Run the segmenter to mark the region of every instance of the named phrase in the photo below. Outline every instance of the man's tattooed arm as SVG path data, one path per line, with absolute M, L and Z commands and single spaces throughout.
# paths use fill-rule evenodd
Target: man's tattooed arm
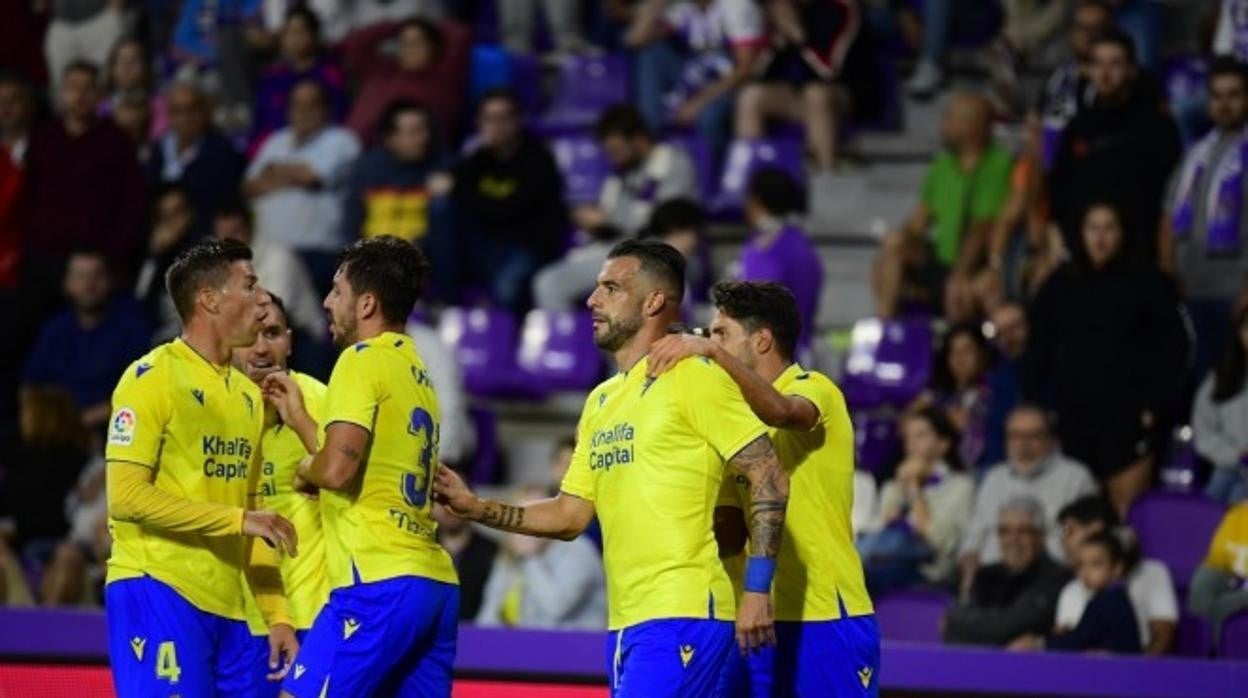
M 749 483 L 751 507 L 749 514 L 750 545 L 749 552 L 750 557 L 775 557 L 779 551 L 789 493 L 789 477 L 781 466 L 770 439 L 764 434 L 752 442 L 735 455 L 729 462 L 729 466 L 746 477 Z

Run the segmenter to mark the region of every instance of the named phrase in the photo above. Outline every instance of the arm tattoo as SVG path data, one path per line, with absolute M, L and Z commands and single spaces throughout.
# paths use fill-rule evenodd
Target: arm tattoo
M 519 531 L 523 529 L 524 507 L 503 504 L 492 500 L 487 500 L 481 518 L 481 523 L 492 528 L 507 531 Z
M 774 557 L 779 551 L 788 497 L 788 475 L 781 467 L 770 439 L 764 435 L 749 444 L 730 460 L 729 465 L 749 480 L 751 505 L 750 518 L 750 556 Z

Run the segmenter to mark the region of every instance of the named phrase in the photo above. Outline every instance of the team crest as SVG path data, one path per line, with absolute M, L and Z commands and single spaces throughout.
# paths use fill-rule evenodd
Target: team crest
M 121 407 L 114 413 L 109 428 L 108 443 L 112 445 L 127 446 L 133 442 L 137 419 L 133 409 L 126 407 Z

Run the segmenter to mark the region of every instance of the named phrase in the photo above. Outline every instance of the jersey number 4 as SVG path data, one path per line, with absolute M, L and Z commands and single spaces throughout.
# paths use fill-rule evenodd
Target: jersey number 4
M 428 500 L 432 482 L 431 472 L 438 436 L 438 428 L 429 412 L 422 408 L 416 408 L 411 412 L 409 424 L 409 434 L 420 437 L 423 433 L 424 438 L 415 472 L 404 473 L 401 479 L 400 488 L 406 503 L 417 509 L 424 508 Z
M 156 666 L 156 674 L 159 679 L 167 680 L 172 684 L 178 683 L 181 672 L 176 653 L 174 642 L 170 641 L 164 641 L 158 647 Z

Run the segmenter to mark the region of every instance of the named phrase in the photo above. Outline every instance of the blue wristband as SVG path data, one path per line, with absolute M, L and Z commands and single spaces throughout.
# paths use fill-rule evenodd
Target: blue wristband
M 776 566 L 776 559 L 767 557 L 748 557 L 744 581 L 744 588 L 746 592 L 763 593 L 770 593 Z

